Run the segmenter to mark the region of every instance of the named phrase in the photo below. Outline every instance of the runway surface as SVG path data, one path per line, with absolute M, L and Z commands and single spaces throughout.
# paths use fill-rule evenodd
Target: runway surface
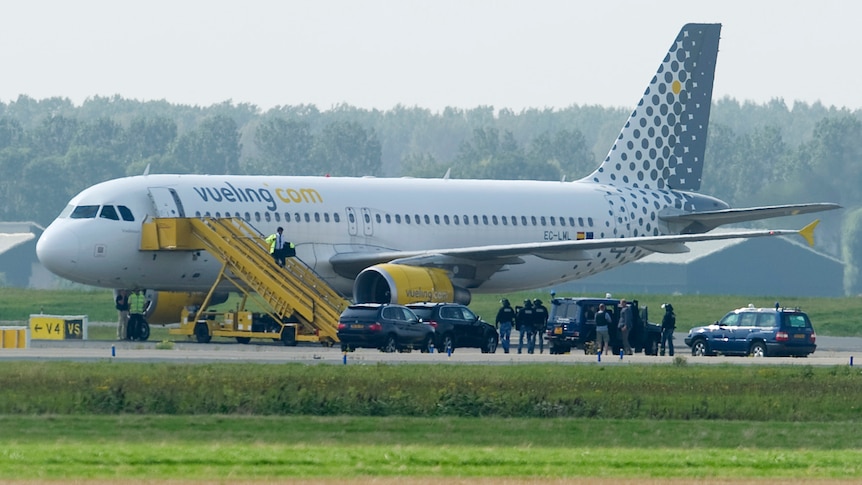
M 485 354 L 476 349 L 457 349 L 450 355 L 446 353 L 427 354 L 416 351 L 405 353 L 385 353 L 372 349 L 359 349 L 354 352 L 342 353 L 339 347 L 326 347 L 316 344 L 301 344 L 295 347 L 286 347 L 270 341 L 252 341 L 249 345 L 227 340 L 205 344 L 193 342 L 174 342 L 172 349 L 159 349 L 156 342 L 72 341 L 33 340 L 29 349 L 0 349 L 0 361 L 47 361 L 51 360 L 85 362 L 90 361 L 199 363 L 230 362 L 267 363 L 274 364 L 289 363 L 347 365 L 375 365 L 379 363 L 400 364 L 462 364 L 513 365 L 534 363 L 621 365 L 646 364 L 672 364 L 674 357 L 649 356 L 638 354 L 621 358 L 617 355 L 587 355 L 580 351 L 559 355 L 550 355 L 546 349 L 544 353 L 518 354 L 514 351 L 506 355 L 500 347 L 495 354 Z M 693 357 L 683 342 L 685 334 L 681 333 L 675 337 L 677 357 L 684 357 L 689 364 L 785 365 L 812 365 L 823 366 L 846 365 L 862 365 L 862 344 L 862 338 L 848 337 L 817 337 L 818 350 L 807 358 L 772 357 L 764 358 L 742 357 Z

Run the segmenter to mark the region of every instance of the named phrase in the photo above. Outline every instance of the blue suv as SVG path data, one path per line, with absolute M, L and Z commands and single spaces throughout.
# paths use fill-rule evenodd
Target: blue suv
M 690 347 L 693 356 L 721 355 L 749 355 L 757 357 L 774 356 L 795 356 L 804 357 L 814 352 L 816 348 L 816 335 L 808 315 L 797 308 L 780 308 L 777 304 L 775 308 L 756 308 L 752 306 L 731 311 L 720 320 L 711 325 L 692 328 L 684 342 Z

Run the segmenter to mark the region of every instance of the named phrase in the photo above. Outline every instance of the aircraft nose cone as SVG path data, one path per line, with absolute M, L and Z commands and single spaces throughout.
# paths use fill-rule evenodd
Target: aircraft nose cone
M 53 273 L 64 277 L 74 272 L 74 268 L 78 265 L 80 243 L 78 236 L 71 231 L 61 231 L 52 225 L 45 230 L 38 241 L 36 247 L 37 256 L 41 264 L 47 269 Z

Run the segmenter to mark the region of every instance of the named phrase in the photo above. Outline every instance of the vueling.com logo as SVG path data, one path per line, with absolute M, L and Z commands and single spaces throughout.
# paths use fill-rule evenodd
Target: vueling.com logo
M 193 187 L 193 189 L 204 202 L 251 203 L 265 203 L 267 209 L 273 211 L 278 208 L 277 200 L 286 204 L 295 203 L 307 203 L 311 204 L 322 203 L 322 198 L 316 189 L 306 188 L 274 188 L 275 197 L 270 189 L 264 187 L 256 188 L 252 187 L 244 188 L 235 186 L 225 181 L 224 186 L 207 186 Z

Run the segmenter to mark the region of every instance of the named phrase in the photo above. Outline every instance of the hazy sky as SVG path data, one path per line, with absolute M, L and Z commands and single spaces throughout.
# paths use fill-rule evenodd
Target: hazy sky
M 18 0 L 0 6 L 4 24 L 0 30 L 0 101 L 8 102 L 23 94 L 39 99 L 62 95 L 79 104 L 89 97 L 119 95 L 127 98 L 206 106 L 226 101 L 253 103 L 263 109 L 311 102 L 324 111 L 341 102 L 365 108 L 389 109 L 398 104 L 441 110 L 445 107 L 562 108 L 578 103 L 633 108 L 681 26 L 688 22 L 723 23 L 714 94 L 761 103 L 777 97 L 791 104 L 797 100 L 861 109 L 862 2 L 829 0 L 592 1 L 528 0 L 389 0 L 226 1 Z

